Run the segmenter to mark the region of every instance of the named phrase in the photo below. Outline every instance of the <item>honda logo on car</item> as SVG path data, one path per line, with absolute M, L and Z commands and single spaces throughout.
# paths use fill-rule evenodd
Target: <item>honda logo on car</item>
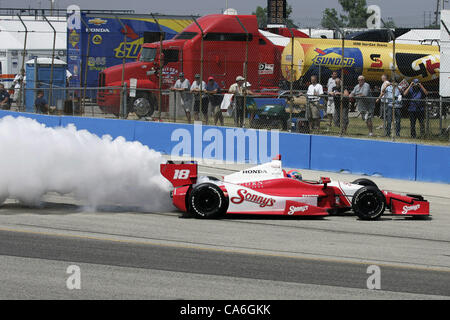
M 244 189 L 238 189 L 237 192 L 238 196 L 237 197 L 233 197 L 231 198 L 231 202 L 235 204 L 240 204 L 245 201 L 252 202 L 258 204 L 262 208 L 267 206 L 270 207 L 274 205 L 276 201 L 276 200 L 255 194 L 253 194 L 248 191 Z
M 245 170 L 241 172 L 244 174 L 264 174 L 269 173 L 265 170 Z
M 402 214 L 407 214 L 409 211 L 418 210 L 420 207 L 419 203 L 418 205 L 408 206 L 403 206 L 403 209 Z
M 308 210 L 309 206 L 302 206 L 298 207 L 294 206 L 290 206 L 289 210 L 287 214 L 289 215 L 293 215 L 296 212 L 304 212 Z

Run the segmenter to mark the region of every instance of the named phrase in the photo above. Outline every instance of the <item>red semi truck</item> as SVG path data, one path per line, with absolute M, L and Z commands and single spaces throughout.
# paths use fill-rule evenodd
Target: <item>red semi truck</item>
M 203 31 L 203 81 L 212 75 L 221 88 L 226 89 L 233 83 L 238 75 L 243 75 L 247 48 L 246 42 L 248 38 L 248 79 L 254 90 L 277 87 L 281 77 L 281 56 L 284 46 L 274 44 L 259 31 L 256 16 L 252 15 L 226 15 L 216 14 L 202 17 L 197 20 Z M 202 33 L 195 21 L 175 37 L 162 43 L 162 54 L 160 54 L 160 42 L 142 44 L 142 50 L 136 61 L 126 64 L 124 77 L 127 87 L 130 88 L 130 79 L 136 79 L 136 97 L 127 97 L 128 112 L 135 112 L 139 117 L 150 116 L 157 107 L 159 83 L 161 79 L 163 89 L 167 89 L 173 86 L 179 72 L 183 72 L 192 84 L 195 74 L 200 74 L 201 66 L 201 42 Z M 120 89 L 105 89 L 99 90 L 98 97 L 98 104 L 104 111 L 118 115 L 120 108 Z M 122 79 L 122 64 L 105 69 L 99 76 L 99 87 L 120 87 Z M 161 112 L 168 111 L 168 97 L 163 95 Z M 158 73 L 162 63 L 162 76 Z M 296 36 L 303 36 L 296 31 Z M 138 89 L 151 89 L 145 91 Z

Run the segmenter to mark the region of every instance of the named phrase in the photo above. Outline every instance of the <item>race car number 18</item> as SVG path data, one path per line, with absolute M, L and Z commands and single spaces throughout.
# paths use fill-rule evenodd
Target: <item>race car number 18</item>
M 173 178 L 174 180 L 179 179 L 187 179 L 189 177 L 190 171 L 191 170 L 175 170 L 174 176 Z

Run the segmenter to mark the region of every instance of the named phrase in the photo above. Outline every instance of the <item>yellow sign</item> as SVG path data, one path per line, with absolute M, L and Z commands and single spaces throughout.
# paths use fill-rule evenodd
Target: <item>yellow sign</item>
M 285 47 L 282 56 L 282 70 L 284 78 L 298 80 L 303 76 L 323 72 L 338 70 L 344 67 L 347 75 L 354 78 L 362 74 L 370 81 L 380 81 L 381 75 L 386 74 L 392 77 L 392 68 L 394 64 L 392 43 L 386 43 L 345 40 L 344 59 L 342 64 L 342 41 L 333 39 L 296 38 L 293 45 L 295 54 L 292 54 L 292 42 Z M 416 78 L 423 82 L 431 81 L 439 78 L 440 64 L 440 55 L 438 46 L 422 45 L 396 44 L 395 51 L 395 73 L 397 80 L 402 79 L 412 80 Z
M 77 44 L 78 44 L 80 40 L 80 35 L 75 31 L 77 30 L 73 29 L 70 34 L 69 37 L 69 41 L 74 48 L 75 48 Z
M 143 37 L 136 40 L 129 42 L 121 42 L 119 46 L 118 47 L 114 49 L 116 59 L 117 58 L 137 58 L 141 48 L 141 46 L 144 42 L 144 38 Z
M 103 40 L 101 35 L 97 34 L 93 36 L 92 41 L 94 44 L 98 45 L 102 43 L 102 39 Z

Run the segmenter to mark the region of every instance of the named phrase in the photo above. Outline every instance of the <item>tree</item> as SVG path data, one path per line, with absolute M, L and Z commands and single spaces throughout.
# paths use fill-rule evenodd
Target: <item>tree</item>
M 366 0 L 339 0 L 339 4 L 340 4 L 345 14 L 338 15 L 337 11 L 333 8 L 334 9 L 325 9 L 323 13 L 322 22 L 322 27 L 333 28 L 336 26 L 331 22 L 334 21 L 339 27 L 344 27 L 359 28 L 366 27 L 366 22 L 370 15 L 367 12 L 367 5 Z
M 267 8 L 264 8 L 260 6 L 259 5 L 256 9 L 256 12 L 251 13 L 254 15 L 256 15 L 258 23 L 258 26 L 261 28 L 265 28 L 267 25 Z
M 260 6 L 258 6 L 255 12 L 252 12 L 252 15 L 256 15 L 257 16 L 258 24 L 259 28 L 263 28 L 267 27 L 267 20 L 268 20 L 267 16 L 268 10 L 267 12 L 267 7 L 264 8 Z M 290 17 L 293 11 L 292 7 L 291 5 L 287 5 L 286 9 L 286 13 L 287 19 L 286 17 L 287 26 L 297 28 L 293 21 Z

